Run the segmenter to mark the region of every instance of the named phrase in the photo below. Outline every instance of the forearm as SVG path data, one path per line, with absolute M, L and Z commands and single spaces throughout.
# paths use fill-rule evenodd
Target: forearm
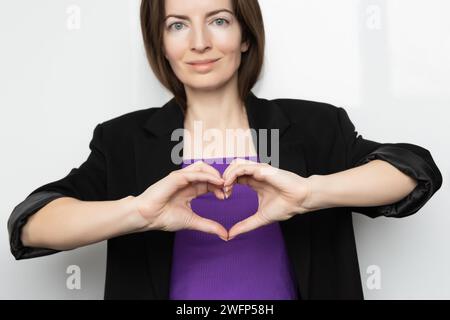
M 131 196 L 119 200 L 111 201 L 81 201 L 73 198 L 65 197 L 53 200 L 30 217 L 22 229 L 21 238 L 22 242 L 25 246 L 38 247 L 60 250 L 68 250 L 105 240 L 117 236 L 129 233 L 137 232 L 143 227 L 141 218 L 135 209 L 133 198 Z
M 363 207 L 385 205 L 394 203 L 402 199 L 410 193 L 417 185 L 417 181 L 402 172 L 387 162 L 380 160 L 374 160 L 362 165 L 351 169 L 328 175 L 314 175 L 308 178 L 311 180 L 311 191 L 309 196 L 304 203 L 311 211 L 316 210 L 334 207 L 355 206 Z

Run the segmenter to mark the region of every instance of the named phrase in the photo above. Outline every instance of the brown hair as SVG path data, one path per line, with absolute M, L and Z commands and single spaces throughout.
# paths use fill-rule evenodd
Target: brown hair
M 183 83 L 177 78 L 165 56 L 163 50 L 163 39 L 165 8 L 165 0 L 142 0 L 140 10 L 141 28 L 146 52 L 149 63 L 158 80 L 174 95 L 177 102 L 181 107 L 184 113 L 187 107 L 186 95 Z M 231 0 L 234 13 L 241 27 L 242 33 L 242 42 L 249 41 L 249 49 L 242 54 L 241 64 L 238 70 L 238 81 L 239 95 L 242 101 L 245 101 L 247 96 L 257 81 L 261 72 L 264 59 L 265 37 L 264 24 L 258 0 Z

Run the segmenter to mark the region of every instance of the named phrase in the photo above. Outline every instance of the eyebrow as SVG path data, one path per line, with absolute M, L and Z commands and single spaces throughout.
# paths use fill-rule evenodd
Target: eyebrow
M 218 13 L 224 11 L 228 12 L 233 15 L 235 13 L 227 9 L 224 8 L 220 9 L 211 11 L 206 14 L 206 17 L 209 17 Z M 170 17 L 178 18 L 181 19 L 185 20 L 189 20 L 189 17 L 184 15 L 180 15 L 170 14 L 164 18 L 164 22 L 165 21 Z

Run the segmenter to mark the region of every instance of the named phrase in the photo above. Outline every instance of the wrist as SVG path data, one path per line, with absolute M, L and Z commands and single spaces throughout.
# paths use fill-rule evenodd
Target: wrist
M 126 215 L 130 232 L 135 232 L 144 231 L 148 223 L 143 217 L 139 211 L 138 198 L 131 195 L 118 200 L 121 206 L 126 213 Z
M 321 175 L 312 175 L 307 178 L 308 182 L 308 193 L 303 205 L 308 211 L 314 211 L 327 208 L 327 204 L 324 198 L 324 186 L 326 182 L 325 180 L 325 176 Z

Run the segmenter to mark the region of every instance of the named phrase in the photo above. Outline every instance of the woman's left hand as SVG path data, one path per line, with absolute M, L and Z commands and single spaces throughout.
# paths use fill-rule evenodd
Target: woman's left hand
M 256 162 L 243 159 L 234 159 L 223 173 L 224 184 L 224 188 L 227 198 L 231 195 L 233 185 L 237 183 L 247 185 L 254 189 L 257 193 L 259 206 L 257 212 L 251 216 L 235 224 L 228 232 L 228 240 L 232 239 L 238 235 L 277 221 L 287 220 L 296 215 L 310 211 L 305 205 L 311 191 L 310 180 L 288 171 L 273 167 L 269 164 Z

